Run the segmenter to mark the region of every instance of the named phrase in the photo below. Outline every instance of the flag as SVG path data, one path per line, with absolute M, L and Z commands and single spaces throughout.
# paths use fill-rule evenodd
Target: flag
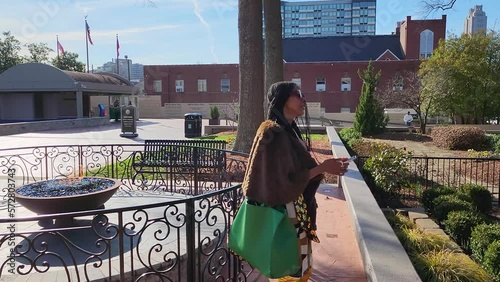
M 60 53 L 61 51 L 61 53 L 64 57 L 64 52 L 65 52 L 63 47 L 57 39 L 57 48 Z
M 118 38 L 118 35 L 117 38 L 116 45 L 117 59 L 119 57 L 120 53 L 119 52 L 120 46 Z
M 87 22 L 85 22 L 86 26 L 87 35 L 89 43 L 92 45 L 93 45 L 93 42 L 91 38 L 90 32 L 90 28 Z

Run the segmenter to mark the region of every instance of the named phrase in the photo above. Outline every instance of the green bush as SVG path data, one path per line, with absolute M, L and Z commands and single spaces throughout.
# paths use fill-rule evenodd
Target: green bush
M 365 164 L 364 169 L 369 172 L 376 186 L 386 192 L 395 193 L 408 184 L 409 173 L 409 169 L 406 164 L 412 155 L 402 150 L 396 149 L 398 150 L 383 150 L 369 157 Z
M 356 141 L 361 139 L 361 133 L 357 131 L 353 128 L 343 128 L 343 129 L 339 131 L 339 136 L 342 140 L 348 147 L 352 148 L 352 146 L 353 142 L 357 142 Z
M 470 248 L 469 247 L 470 239 L 473 228 L 478 225 L 487 222 L 483 215 L 476 212 L 464 211 L 453 211 L 448 214 L 448 218 L 443 222 L 446 232 L 459 244 L 466 249 Z
M 210 109 L 210 118 L 213 119 L 219 119 L 220 115 L 219 110 L 217 106 L 211 106 Z
M 369 141 L 365 139 L 355 139 L 357 140 L 352 140 L 351 145 L 352 150 L 356 152 L 358 154 L 356 155 L 361 155 L 370 156 L 376 154 L 385 150 L 392 151 L 398 151 L 399 149 L 389 144 L 381 142 L 375 142 Z
M 485 131 L 477 127 L 461 126 L 439 126 L 433 128 L 431 134 L 432 139 L 434 144 L 438 147 L 454 150 L 464 150 L 473 149 L 480 150 L 488 147 L 488 143 Z
M 500 134 L 488 134 L 490 135 L 486 135 L 487 140 L 489 145 L 489 149 L 495 152 L 496 153 L 500 153 Z
M 424 207 L 427 211 L 432 211 L 433 209 L 433 204 L 432 206 L 433 200 L 442 195 L 450 195 L 456 193 L 456 190 L 450 187 L 444 186 L 439 186 L 432 188 L 425 191 L 422 194 L 421 200 Z
M 491 282 L 491 277 L 483 268 L 472 260 L 465 254 L 457 253 L 447 250 L 431 252 L 416 255 L 412 257 L 416 269 L 419 274 L 422 281 L 445 282 L 458 282 L 462 281 L 475 282 Z
M 433 208 L 431 211 L 431 213 L 437 221 L 441 222 L 447 219 L 449 213 L 453 211 L 467 211 L 471 212 L 475 210 L 473 205 L 471 203 L 461 199 L 459 195 L 454 194 L 452 195 L 443 195 L 438 197 L 432 202 Z
M 475 227 L 472 232 L 471 239 L 470 247 L 472 252 L 473 257 L 475 258 L 484 265 L 484 255 L 490 244 L 497 240 L 500 240 L 500 224 L 482 224 Z
M 477 208 L 477 210 L 483 213 L 489 213 L 492 209 L 492 196 L 489 190 L 479 185 L 473 184 L 463 184 L 458 187 L 459 192 L 464 194 L 468 196 L 471 200 L 472 204 Z
M 495 280 L 495 281 L 500 282 L 500 240 L 497 240 L 490 244 L 486 251 L 484 255 L 484 266 L 486 270 L 490 273 Z

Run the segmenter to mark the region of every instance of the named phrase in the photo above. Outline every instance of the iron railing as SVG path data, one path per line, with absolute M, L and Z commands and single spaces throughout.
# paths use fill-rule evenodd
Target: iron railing
M 480 185 L 488 189 L 492 194 L 494 202 L 498 205 L 500 204 L 500 159 L 482 158 L 448 157 L 437 157 L 415 156 L 410 158 L 407 164 L 409 171 L 409 183 L 414 184 L 414 189 L 403 189 L 401 193 L 403 197 L 412 198 L 419 198 L 422 191 L 440 185 L 455 187 L 467 183 Z M 365 163 L 369 156 L 359 156 L 356 161 L 358 167 L 369 186 L 374 185 L 363 168 Z
M 217 175 L 204 173 L 202 168 L 194 167 L 195 174 L 184 171 L 157 171 L 131 180 L 131 157 L 135 151 L 142 150 L 143 144 L 131 145 L 88 145 L 35 147 L 0 150 L 0 181 L 3 195 L 0 210 L 0 243 L 0 280 L 63 281 L 246 281 L 253 270 L 230 253 L 227 248 L 227 235 L 237 208 L 242 198 L 241 184 L 246 168 L 247 155 L 230 151 L 217 150 L 226 155 L 226 166 Z M 11 206 L 12 195 L 7 188 L 14 182 L 16 187 L 43 180 L 70 177 L 93 176 L 113 178 L 120 182 L 120 188 L 112 199 L 119 204 L 105 209 L 50 215 L 34 215 L 18 205 Z M 72 226 L 59 226 L 54 223 L 63 218 L 74 218 Z

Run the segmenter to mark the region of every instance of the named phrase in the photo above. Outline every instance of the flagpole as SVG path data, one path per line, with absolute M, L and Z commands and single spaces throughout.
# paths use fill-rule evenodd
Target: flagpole
M 88 26 L 86 18 L 88 17 L 86 15 L 85 18 L 85 26 L 86 42 L 86 57 L 87 65 L 86 63 L 87 67 L 87 73 L 89 73 L 89 60 L 88 43 L 88 33 L 87 26 Z
M 117 51 L 117 58 L 116 56 L 117 60 L 116 58 L 117 70 L 117 75 L 119 75 L 119 61 L 118 57 L 119 59 L 118 53 Z M 118 43 L 118 34 L 116 34 L 116 37 Z
M 56 45 L 57 55 L 57 59 L 58 63 L 60 63 L 59 52 L 59 46 L 58 35 L 56 35 Z

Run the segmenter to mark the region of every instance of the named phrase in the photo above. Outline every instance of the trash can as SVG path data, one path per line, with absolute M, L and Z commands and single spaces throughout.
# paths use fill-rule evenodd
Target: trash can
M 186 114 L 185 115 L 185 137 L 188 138 L 199 137 L 201 136 L 202 122 L 202 115 L 198 113 L 188 113 Z
M 106 116 L 105 107 L 106 106 L 102 104 L 98 104 L 99 110 L 99 116 L 102 117 Z

